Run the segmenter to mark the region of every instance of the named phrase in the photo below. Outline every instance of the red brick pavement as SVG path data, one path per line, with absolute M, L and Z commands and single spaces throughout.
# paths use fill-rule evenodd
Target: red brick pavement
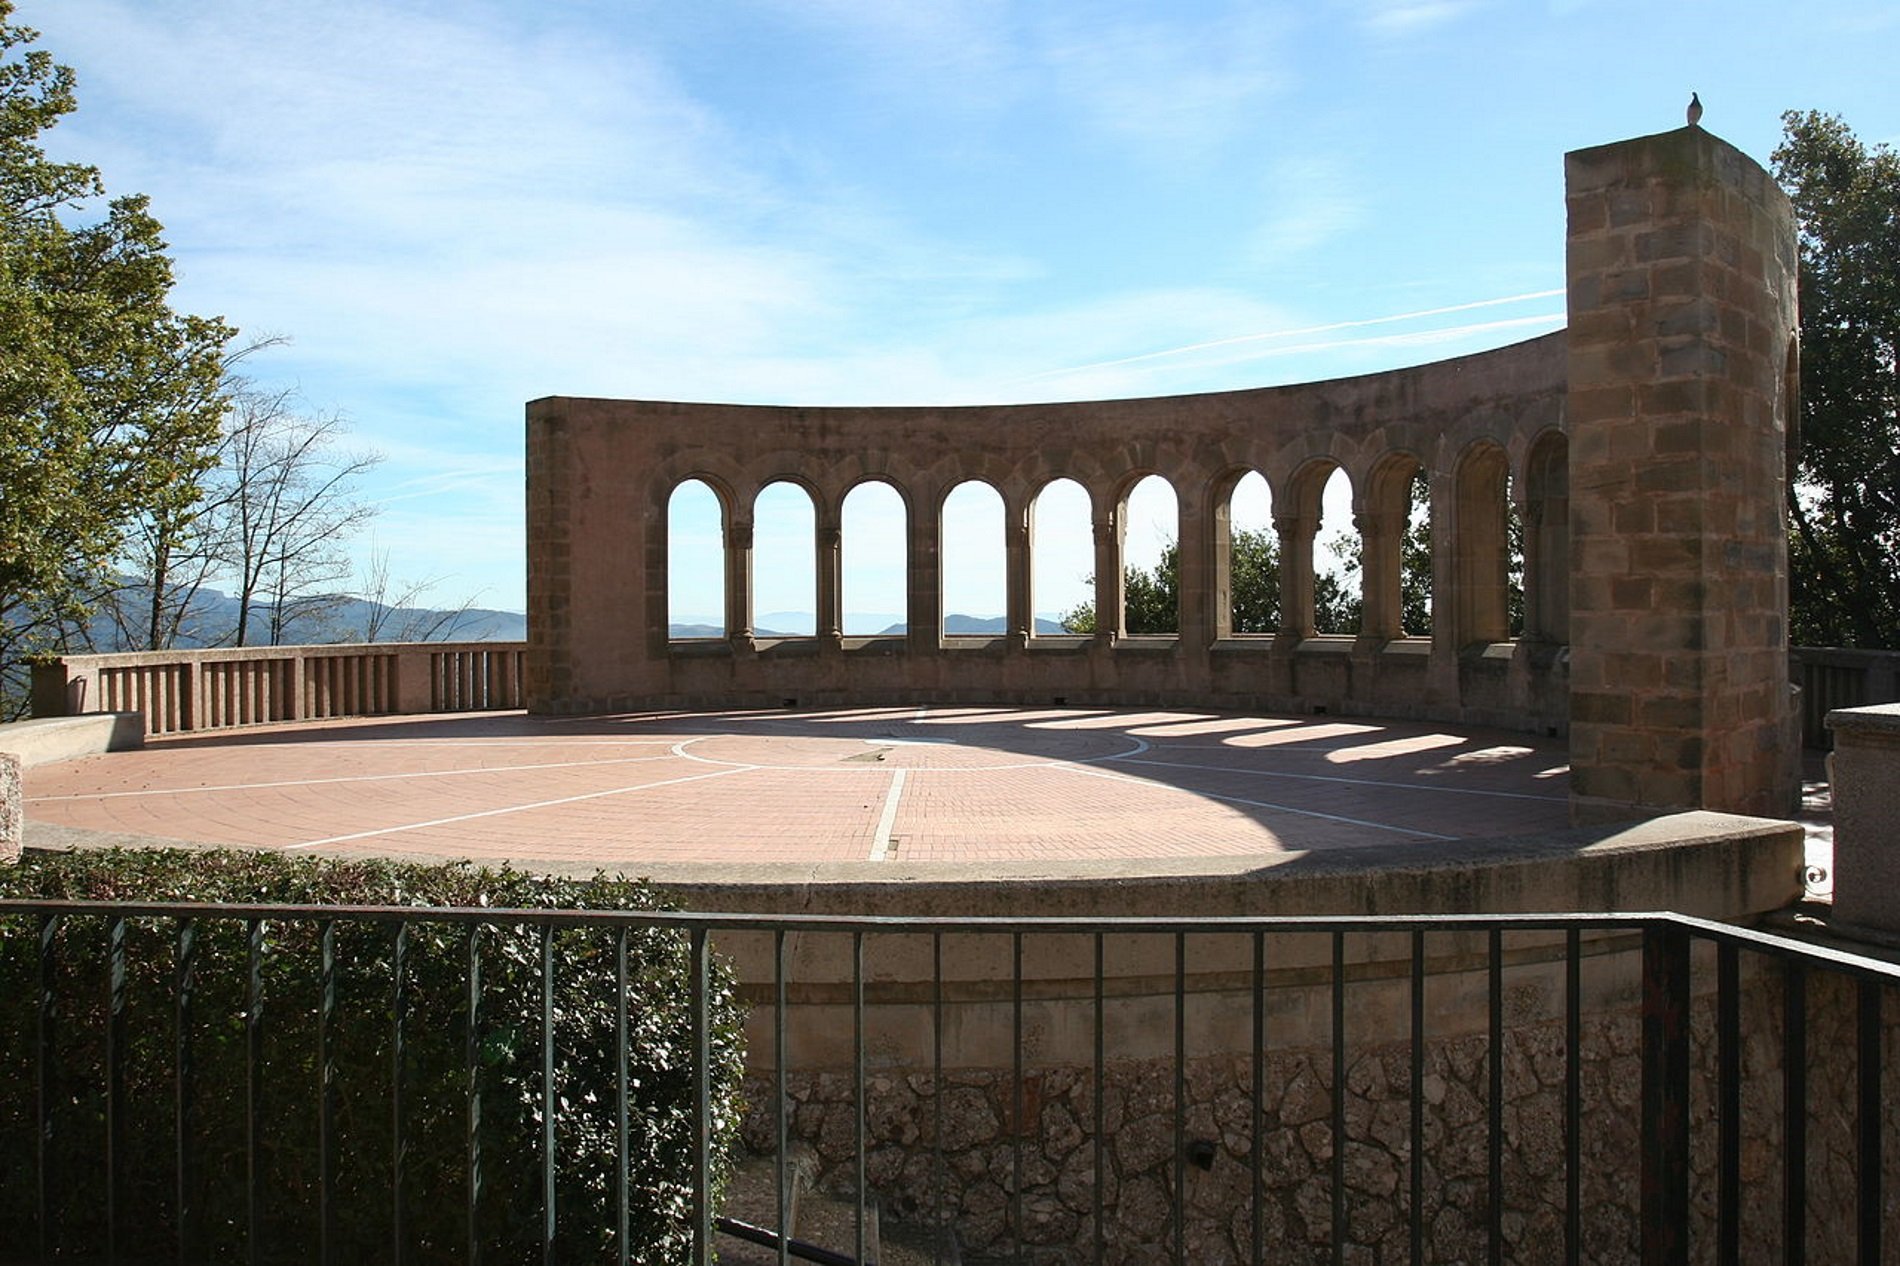
M 27 770 L 29 843 L 33 824 L 317 853 L 327 850 L 630 867 L 645 862 L 982 861 L 1230 856 L 1553 830 L 1567 825 L 1565 748 L 1522 735 L 1389 722 L 1121 710 L 942 707 L 664 714 L 548 719 L 513 713 L 347 721 L 154 739 L 145 748 Z

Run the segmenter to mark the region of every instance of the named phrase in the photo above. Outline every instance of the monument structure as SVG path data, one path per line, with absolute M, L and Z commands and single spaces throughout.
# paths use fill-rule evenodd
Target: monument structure
M 680 706 L 957 702 L 1159 705 L 1436 719 L 1570 736 L 1574 812 L 1581 820 L 1687 807 L 1774 814 L 1792 805 L 1798 749 L 1788 672 L 1785 489 L 1796 407 L 1796 249 L 1791 204 L 1757 163 L 1695 126 L 1567 156 L 1569 328 L 1522 344 L 1420 367 L 1313 384 L 1160 398 L 986 407 L 775 407 L 546 397 L 527 406 L 529 708 L 544 714 Z M 847 493 L 873 479 L 894 487 L 906 509 L 907 631 L 899 638 L 842 634 L 841 510 Z M 995 488 L 1004 505 L 1008 629 L 1000 638 L 946 636 L 941 599 L 942 508 L 952 489 L 971 479 Z M 1097 624 L 1088 638 L 1039 635 L 1031 614 L 1032 517 L 1038 492 L 1066 476 L 1092 501 Z M 753 506 L 761 490 L 783 480 L 806 490 L 814 506 L 816 636 L 759 637 L 752 608 Z M 1136 482 L 1158 473 L 1174 487 L 1179 511 L 1179 634 L 1128 636 L 1121 593 L 1125 503 Z M 668 506 L 676 488 L 698 479 L 719 498 L 724 538 L 724 637 L 674 640 L 668 633 Z M 1230 495 L 1250 470 L 1269 483 L 1280 550 L 1281 629 L 1270 635 L 1235 634 L 1230 624 Z M 1315 634 L 1313 552 L 1324 484 L 1335 469 L 1346 472 L 1362 548 L 1363 620 L 1354 637 Z M 1433 551 L 1430 631 L 1401 626 L 1400 552 L 1413 476 L 1428 477 Z M 1523 523 L 1523 630 L 1511 636 L 1507 583 L 1509 507 Z

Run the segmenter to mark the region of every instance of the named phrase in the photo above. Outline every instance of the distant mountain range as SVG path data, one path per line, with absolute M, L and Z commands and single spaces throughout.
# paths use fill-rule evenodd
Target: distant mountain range
M 526 617 L 523 613 L 484 608 L 450 609 L 395 607 L 343 594 L 320 598 L 287 622 L 283 642 L 313 644 L 373 641 L 523 641 L 526 637 Z M 238 622 L 239 604 L 235 597 L 208 587 L 195 594 L 175 645 L 183 649 L 230 645 Z M 101 650 L 125 645 L 112 612 L 102 607 L 87 623 L 92 643 Z M 246 644 L 259 645 L 266 641 L 272 608 L 269 604 L 252 602 Z M 133 585 L 120 592 L 122 608 L 134 622 L 149 599 L 144 587 Z
M 754 624 L 755 637 L 812 637 L 816 619 L 808 612 L 772 612 L 760 617 Z M 944 618 L 944 633 L 951 636 L 999 636 L 1007 632 L 1006 616 L 977 617 L 951 613 Z M 669 637 L 680 639 L 725 637 L 725 631 L 721 625 L 700 621 L 670 624 Z M 1042 635 L 1059 635 L 1065 632 L 1060 622 L 1038 615 L 1035 619 L 1035 632 Z M 854 630 L 889 616 L 852 613 L 846 617 L 847 626 Z M 907 622 L 896 619 L 878 630 L 874 636 L 902 636 L 907 630 Z M 868 634 L 852 631 L 845 636 L 864 636 Z

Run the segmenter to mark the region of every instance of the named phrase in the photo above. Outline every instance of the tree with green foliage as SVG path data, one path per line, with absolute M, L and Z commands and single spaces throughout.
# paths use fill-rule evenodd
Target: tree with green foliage
M 1791 111 L 1783 115 L 1784 139 L 1771 156 L 1776 175 L 1793 200 L 1799 225 L 1800 387 L 1798 454 L 1789 495 L 1792 637 L 1797 644 L 1900 648 L 1900 293 L 1900 155 L 1887 145 L 1865 146 L 1837 116 Z
M 1232 632 L 1249 634 L 1272 633 L 1278 629 L 1280 617 L 1278 548 L 1272 533 L 1262 530 L 1238 529 L 1231 536 L 1230 577 L 1233 604 Z M 1124 570 L 1124 607 L 1126 632 L 1131 635 L 1168 635 L 1178 632 L 1178 543 L 1170 540 L 1153 569 L 1129 566 Z M 1360 600 L 1348 577 L 1357 573 L 1356 556 L 1346 574 L 1321 573 L 1315 580 L 1316 614 L 1320 631 L 1350 631 L 1358 626 Z M 1086 635 L 1095 631 L 1095 606 L 1085 601 L 1061 617 L 1065 631 Z
M 173 272 L 159 224 L 141 195 L 116 197 L 98 217 L 91 209 L 105 189 L 96 167 L 51 161 L 39 143 L 42 134 L 75 108 L 73 73 L 32 44 L 37 33 L 11 23 L 10 0 L 0 0 L 0 719 L 12 719 L 24 708 L 23 660 L 32 653 L 57 649 L 107 578 L 129 522 L 142 511 L 180 512 L 200 498 L 199 480 L 212 463 L 222 411 L 222 356 L 233 331 L 220 320 L 176 313 L 168 304 Z

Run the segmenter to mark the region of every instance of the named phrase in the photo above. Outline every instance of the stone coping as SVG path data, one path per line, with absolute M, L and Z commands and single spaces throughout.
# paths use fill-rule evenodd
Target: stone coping
M 0 725 L 0 750 L 17 755 L 24 768 L 108 752 L 137 749 L 143 746 L 145 735 L 143 715 L 134 711 L 34 719 Z
M 684 908 L 710 912 L 935 917 L 1214 917 L 1667 910 L 1722 921 L 1743 921 L 1795 904 L 1801 897 L 1806 840 L 1799 823 L 1698 811 L 1526 836 L 1462 840 L 1435 845 L 1427 857 L 1414 848 L 1382 844 L 1278 856 L 966 863 L 648 863 L 623 869 L 624 877 L 647 879 Z M 191 842 L 28 822 L 24 838 L 28 848 L 209 847 Z M 544 863 L 523 867 L 543 873 L 583 877 L 600 872 L 583 863 Z M 325 851 L 324 856 L 354 858 L 390 855 L 346 848 Z M 447 861 L 455 857 L 404 853 L 404 860 Z
M 1900 740 L 1900 703 L 1884 704 L 1832 710 L 1826 714 L 1825 725 L 1839 736 L 1882 736 Z

